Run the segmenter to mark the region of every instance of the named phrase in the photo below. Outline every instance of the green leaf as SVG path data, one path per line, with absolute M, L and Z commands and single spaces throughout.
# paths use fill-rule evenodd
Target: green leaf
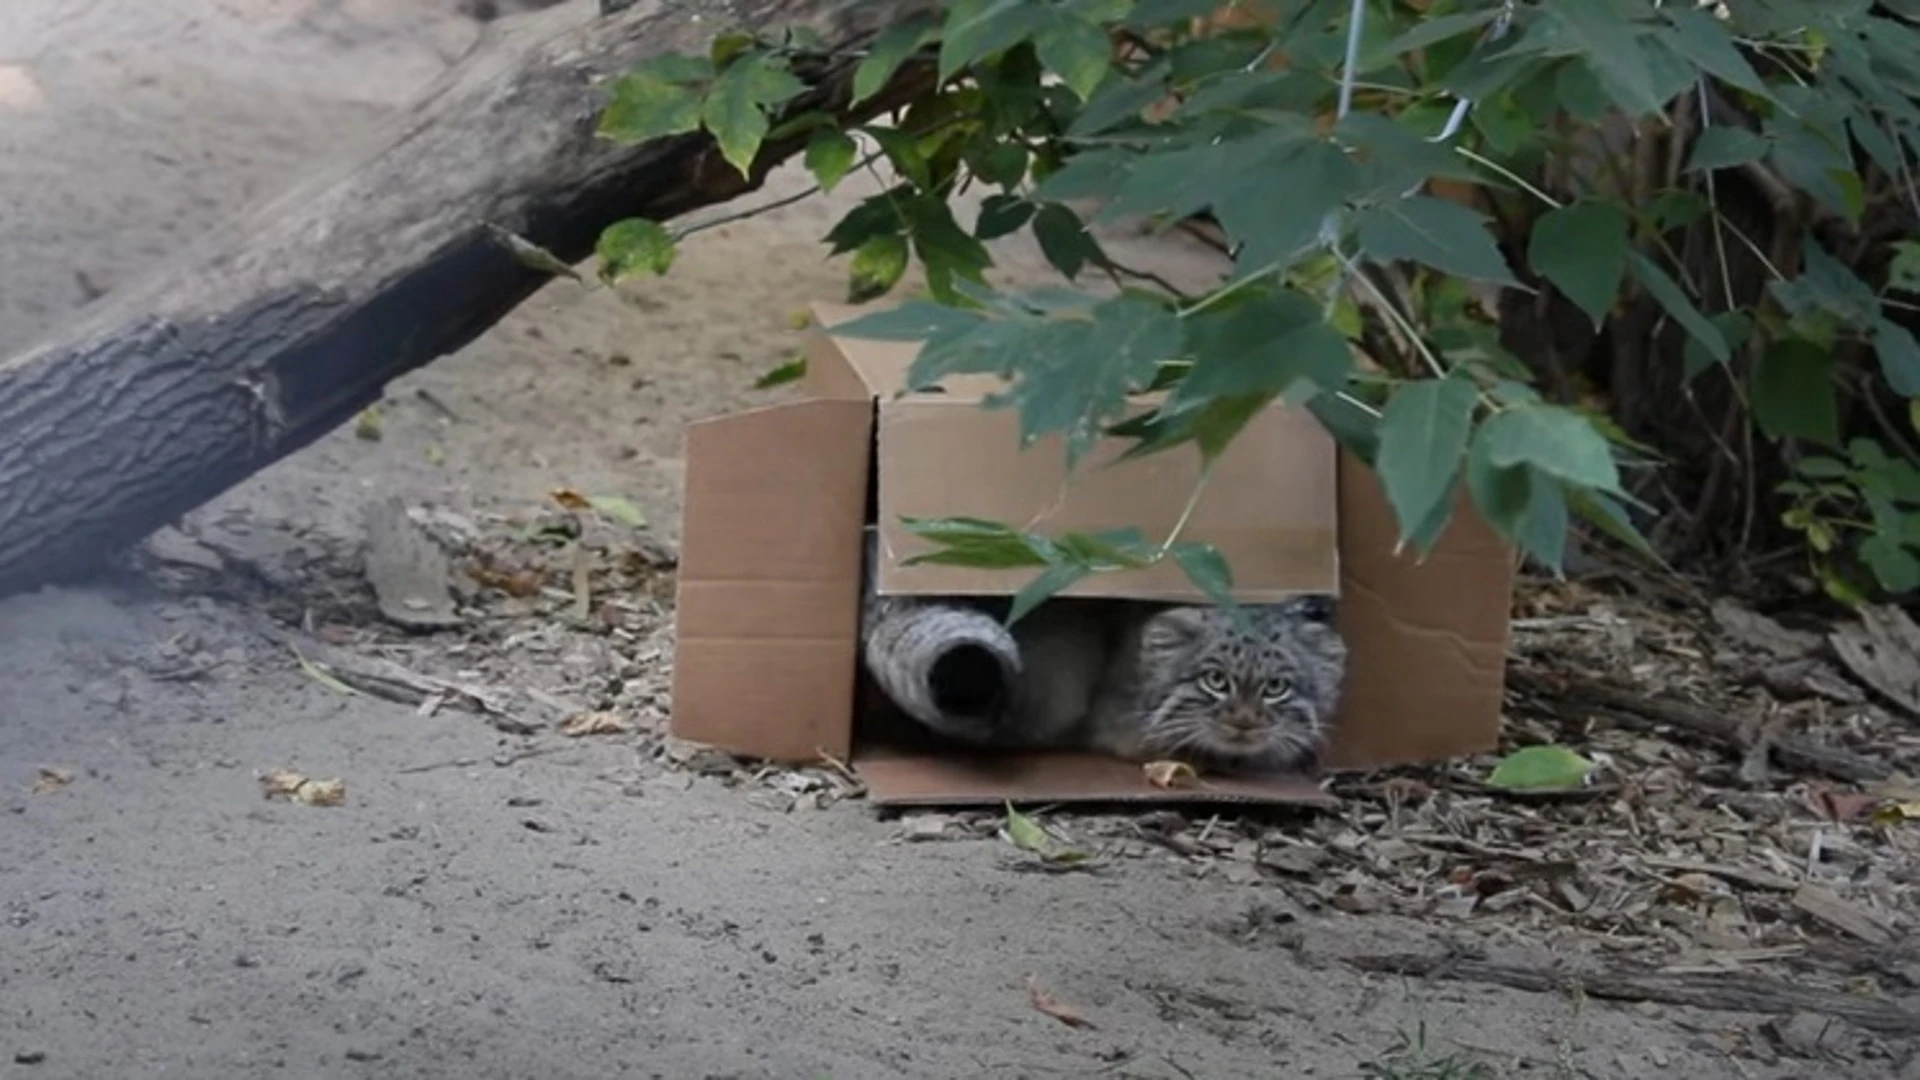
M 1565 491 L 1567 500 L 1574 512 L 1612 538 L 1642 555 L 1664 566 L 1664 562 L 1653 548 L 1651 543 L 1639 530 L 1616 500 L 1605 494 L 1581 489 Z
M 658 80 L 673 84 L 688 85 L 702 84 L 710 81 L 717 72 L 709 57 L 693 54 L 670 53 L 655 56 L 637 64 L 629 71 L 631 75 Z
M 1634 118 L 1662 110 L 1666 102 L 1659 96 L 1647 52 L 1632 22 L 1621 17 L 1611 4 L 1591 1 L 1549 4 L 1539 10 L 1557 32 L 1562 51 L 1583 57 L 1607 87 L 1616 104 Z
M 889 27 L 877 37 L 868 53 L 855 70 L 850 105 L 858 106 L 882 90 L 904 62 L 938 35 L 938 25 L 930 14 L 921 13 Z
M 717 36 L 710 45 L 710 60 L 715 70 L 725 69 L 732 61 L 752 48 L 756 43 L 756 38 L 751 32 L 737 31 Z
M 1344 208 L 1350 193 L 1360 184 L 1361 171 L 1340 147 L 1327 140 L 1313 140 L 1302 145 L 1293 154 L 1277 158 L 1272 164 L 1255 165 L 1249 175 L 1261 178 L 1253 183 L 1238 183 L 1216 198 L 1212 210 L 1233 242 L 1241 247 L 1235 258 L 1237 273 L 1242 276 L 1288 263 L 1315 242 L 1327 215 Z M 1275 199 L 1273 182 L 1284 182 L 1285 198 Z
M 1479 397 L 1471 379 L 1457 374 L 1446 378 L 1421 380 L 1402 385 L 1387 403 L 1380 426 L 1378 455 L 1374 466 L 1399 522 L 1403 544 L 1433 512 L 1436 504 L 1450 498 L 1470 433 L 1473 411 Z
M 1016 531 L 1000 523 L 965 517 L 934 519 L 902 517 L 902 524 L 911 532 L 937 545 L 937 549 L 907 558 L 903 565 L 931 564 L 990 569 L 1049 566 L 1053 561 L 1051 547 L 1034 537 Z
M 589 504 L 595 512 L 613 522 L 637 529 L 646 527 L 647 520 L 643 512 L 631 501 L 621 496 L 613 495 L 597 495 L 589 497 Z
M 1588 201 L 1571 203 L 1546 213 L 1534 224 L 1527 257 L 1534 270 L 1549 281 L 1591 318 L 1596 330 L 1606 321 L 1625 275 L 1629 249 L 1628 220 L 1624 209 L 1612 202 Z
M 1291 391 L 1298 381 L 1307 380 L 1319 391 L 1341 390 L 1348 383 L 1353 367 L 1352 351 L 1346 340 L 1326 322 L 1319 302 L 1295 290 L 1264 291 L 1226 310 L 1215 309 L 1185 319 L 1187 348 L 1194 357 L 1193 365 L 1174 390 L 1172 402 L 1189 405 L 1202 399 L 1243 395 L 1269 396 Z
M 1202 399 L 1194 403 L 1169 401 L 1154 411 L 1131 418 L 1108 428 L 1108 435 L 1135 441 L 1117 460 L 1124 461 L 1160 453 L 1188 442 L 1196 443 L 1206 463 L 1219 457 L 1248 422 L 1273 400 L 1274 394 L 1247 394 Z
M 830 255 L 839 255 L 855 250 L 875 235 L 903 233 L 908 224 L 901 207 L 916 194 L 909 185 L 903 184 L 861 200 L 826 234 Z
M 1026 40 L 1046 26 L 1051 6 L 1019 0 L 954 0 L 948 7 L 947 19 L 942 31 L 938 65 L 938 78 L 943 84 L 968 65 L 1003 51 Z
M 1015 846 L 1048 862 L 1071 863 L 1083 861 L 1088 857 L 1086 853 L 1062 843 L 1034 820 L 1019 813 L 1009 801 L 1006 805 L 1006 821 L 1002 831 L 1007 840 Z
M 1130 569 L 1150 565 L 1158 555 L 1156 546 L 1148 542 L 1139 528 L 1131 527 L 1095 533 L 1065 533 L 1052 542 L 1064 559 L 1084 564 L 1095 570 Z
M 1898 595 L 1920 588 L 1920 562 L 1911 551 L 1884 533 L 1877 533 L 1861 542 L 1859 551 L 1881 585 L 1888 593 Z
M 1167 551 L 1190 581 L 1217 605 L 1228 608 L 1237 606 L 1232 594 L 1232 573 L 1224 556 L 1212 545 L 1198 542 L 1182 541 L 1171 546 Z
M 1034 204 L 1017 195 L 1001 194 L 987 197 L 983 201 L 973 234 L 982 241 L 989 241 L 1015 232 L 1033 218 L 1036 208 Z
M 770 126 L 766 109 L 783 104 L 807 90 L 805 84 L 771 58 L 756 56 L 737 61 L 716 79 L 701 106 L 701 122 L 717 141 L 723 157 L 744 176 L 750 175 L 751 167 Z
M 1105 30 L 1084 18 L 1062 12 L 1034 36 L 1034 45 L 1041 63 L 1060 78 L 1082 101 L 1089 101 L 1111 67 L 1112 44 Z
M 1553 479 L 1535 471 L 1529 478 L 1528 497 L 1514 533 L 1514 539 L 1521 549 L 1557 576 L 1563 573 L 1565 551 L 1569 528 L 1569 514 L 1568 503 L 1562 486 Z
M 544 273 L 562 276 L 578 281 L 583 280 L 578 272 L 547 249 L 509 230 L 488 222 L 485 229 L 495 241 L 505 247 L 521 265 Z
M 615 223 L 601 233 L 596 246 L 596 253 L 601 262 L 600 276 L 604 282 L 612 283 L 642 271 L 658 274 L 666 274 L 676 255 L 675 238 L 659 223 L 641 218 L 630 218 Z
M 693 90 L 652 75 L 628 74 L 613 83 L 611 100 L 599 118 L 597 130 L 600 135 L 623 145 L 633 145 L 655 139 L 696 131 L 700 125 L 701 96 Z
M 1567 483 L 1608 492 L 1620 492 L 1618 469 L 1607 441 L 1587 418 L 1564 407 L 1546 404 L 1509 406 L 1483 422 L 1480 435 L 1486 440 L 1487 461 L 1497 469 L 1528 465 Z
M 1718 331 L 1730 350 L 1742 348 L 1751 337 L 1753 326 L 1750 316 L 1738 311 L 1724 311 L 1711 317 L 1710 322 Z M 1699 339 L 1690 337 L 1683 346 L 1683 376 L 1689 382 L 1716 363 Z
M 1026 146 L 1016 142 L 1006 142 L 995 145 L 971 164 L 975 176 L 983 182 L 998 185 L 1010 193 L 1017 187 L 1027 172 L 1030 156 Z
M 1736 47 L 1726 28 L 1710 13 L 1672 2 L 1663 8 L 1664 15 L 1677 32 L 1665 39 L 1676 51 L 1727 83 L 1769 100 L 1773 97 L 1768 87 Z
M 823 191 L 831 192 L 853 167 L 857 151 L 857 144 L 852 138 L 840 131 L 824 128 L 812 135 L 805 152 L 805 164 Z
M 1796 471 L 1803 476 L 1821 479 L 1835 479 L 1849 476 L 1852 470 L 1847 464 L 1835 458 L 1815 455 L 1806 457 L 1797 462 L 1795 466 Z
M 1920 397 L 1920 344 L 1909 330 L 1883 317 L 1876 321 L 1874 333 L 1874 345 L 1882 372 L 1896 393 L 1909 398 Z
M 1356 216 L 1360 242 L 1367 256 L 1380 261 L 1404 259 L 1418 262 L 1450 275 L 1477 279 L 1499 284 L 1519 285 L 1498 249 L 1481 215 L 1457 203 L 1429 196 L 1414 196 L 1366 210 Z
M 799 356 L 770 370 L 754 382 L 753 389 L 764 390 L 801 380 L 806 375 L 808 364 L 806 356 Z
M 1735 167 L 1758 161 L 1771 150 L 1771 141 L 1763 135 L 1747 129 L 1723 124 L 1704 130 L 1694 144 L 1686 168 L 1693 171 L 1710 171 Z
M 1802 246 L 1803 271 L 1798 278 L 1774 281 L 1770 285 L 1773 295 L 1789 313 L 1798 318 L 1816 310 L 1830 315 L 1844 326 L 1863 331 L 1873 328 L 1880 318 L 1880 304 L 1873 290 L 1842 262 L 1830 255 L 1809 235 Z
M 1839 445 L 1837 397 L 1831 378 L 1834 358 L 1824 349 L 1801 338 L 1784 338 L 1773 343 L 1761 357 L 1750 377 L 1749 396 L 1756 423 L 1771 439 L 1800 438 L 1830 446 Z
M 903 204 L 914 252 L 921 260 L 929 290 L 936 299 L 949 302 L 958 297 L 958 283 L 963 281 L 984 284 L 984 271 L 991 263 L 991 257 L 984 245 L 958 225 L 947 202 L 938 196 L 924 195 Z
M 902 304 L 866 314 L 828 328 L 831 334 L 857 339 L 897 341 L 923 341 L 942 336 L 959 334 L 974 329 L 984 322 L 982 315 L 947 305 L 923 300 L 909 300 Z
M 1308 400 L 1305 406 L 1342 447 L 1371 467 L 1377 459 L 1379 417 L 1357 403 L 1349 395 L 1333 394 L 1320 394 Z
M 1533 475 L 1526 466 L 1503 467 L 1494 463 L 1490 453 L 1489 427 L 1485 423 L 1475 434 L 1468 452 L 1465 470 L 1468 487 L 1475 506 L 1486 520 L 1505 536 L 1512 538 L 1518 534 L 1531 492 Z
M 1489 786 L 1500 790 L 1515 791 L 1566 790 L 1582 787 L 1596 767 L 1595 763 L 1570 749 L 1555 745 L 1535 745 L 1516 750 L 1501 760 L 1486 781 Z
M 1005 621 L 1007 625 L 1012 625 L 1042 603 L 1093 573 L 1093 568 L 1081 563 L 1062 563 L 1050 566 L 1019 589 L 1012 599 L 1011 606 Z
M 1098 264 L 1104 257 L 1097 242 L 1091 235 L 1077 213 L 1056 201 L 1043 204 L 1034 216 L 1032 225 L 1034 236 L 1047 260 L 1069 280 L 1075 280 L 1079 272 L 1091 263 Z
M 1068 466 L 1072 469 L 1097 440 L 1106 420 L 1123 410 L 1127 395 L 1151 382 L 1160 363 L 1180 355 L 1185 334 L 1179 318 L 1165 307 L 1135 294 L 1123 294 L 1093 307 L 1091 324 L 1082 328 L 1061 323 L 1043 324 L 1050 336 L 1024 360 L 1012 390 L 988 400 L 989 405 L 1011 405 L 1018 408 L 1022 445 L 1053 431 L 1064 434 Z
M 1501 15 L 1500 7 L 1488 7 L 1481 10 L 1421 19 L 1414 28 L 1396 37 L 1369 54 L 1368 69 L 1413 51 L 1418 50 L 1487 26 Z
M 1731 350 L 1721 331 L 1700 312 L 1677 284 L 1659 265 L 1643 254 L 1635 251 L 1629 254 L 1628 265 L 1634 277 L 1661 306 L 1672 317 L 1705 349 L 1715 362 L 1725 364 L 1731 360 Z
M 1897 241 L 1892 244 L 1894 254 L 1888 269 L 1888 286 L 1889 290 L 1912 293 L 1920 292 L 1920 242 L 1910 241 Z
M 851 261 L 847 302 L 854 304 L 866 303 L 886 293 L 902 279 L 908 266 L 909 252 L 906 238 L 897 234 L 882 234 L 872 238 L 856 250 Z

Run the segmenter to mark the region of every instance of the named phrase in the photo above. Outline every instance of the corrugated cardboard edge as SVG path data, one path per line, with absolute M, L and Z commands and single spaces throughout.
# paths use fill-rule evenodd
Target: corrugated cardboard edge
M 864 519 L 872 440 L 872 403 L 866 399 L 805 401 L 765 407 L 687 425 L 686 480 L 676 607 L 676 643 L 670 728 L 674 735 L 748 756 L 793 762 L 848 755 L 852 732 Z
M 1339 802 L 1310 777 L 1292 776 L 1254 779 L 1203 777 L 1194 786 L 1163 789 L 1149 784 L 1140 765 L 1091 754 L 1036 754 L 927 756 L 895 754 L 878 749 L 857 755 L 851 766 L 868 789 L 868 799 L 881 806 L 987 805 L 1049 803 L 1212 804 L 1330 806 Z
M 1494 749 L 1500 734 L 1515 562 L 1513 548 L 1475 511 L 1465 490 L 1459 492 L 1452 521 L 1424 561 L 1408 551 L 1396 554 L 1398 523 L 1375 474 L 1353 455 L 1342 453 L 1340 488 L 1343 583 L 1338 622 L 1350 652 L 1342 703 L 1325 763 L 1331 769 L 1373 768 L 1453 759 Z

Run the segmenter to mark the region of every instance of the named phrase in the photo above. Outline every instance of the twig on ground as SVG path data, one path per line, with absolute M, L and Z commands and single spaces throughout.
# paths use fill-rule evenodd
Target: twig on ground
M 1692 703 L 1614 686 L 1598 681 L 1515 669 L 1507 674 L 1510 688 L 1532 696 L 1551 707 L 1583 709 L 1623 725 L 1640 729 L 1673 728 L 1699 738 L 1737 756 L 1745 754 L 1751 742 L 1739 721 L 1724 717 Z M 1771 757 L 1783 767 L 1854 782 L 1886 779 L 1892 771 L 1884 764 L 1808 738 L 1781 734 L 1772 740 Z
M 1344 961 L 1359 970 L 1415 977 L 1486 983 L 1535 992 L 1576 989 L 1587 996 L 1617 1001 L 1648 1002 L 1734 1012 L 1759 1012 L 1783 1015 L 1802 1011 L 1839 1018 L 1870 1031 L 1893 1035 L 1920 1035 L 1920 1011 L 1904 1003 L 1797 985 L 1745 972 L 1663 973 L 1649 970 L 1606 967 L 1580 972 L 1440 955 L 1390 954 L 1347 957 Z

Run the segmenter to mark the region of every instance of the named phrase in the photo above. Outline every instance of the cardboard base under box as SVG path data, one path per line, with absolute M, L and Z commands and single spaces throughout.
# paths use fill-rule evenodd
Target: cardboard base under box
M 856 755 L 852 766 L 875 804 L 889 806 L 982 805 L 1010 802 L 1022 805 L 1047 802 L 1163 803 L 1167 802 L 1322 805 L 1338 803 L 1311 778 L 1298 776 L 1254 779 L 1207 777 L 1166 790 L 1145 782 L 1142 766 L 1088 753 L 926 756 L 876 748 Z

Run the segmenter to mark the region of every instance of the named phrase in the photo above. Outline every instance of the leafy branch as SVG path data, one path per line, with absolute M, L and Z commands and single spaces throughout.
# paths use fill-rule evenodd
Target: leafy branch
M 1306 408 L 1380 476 L 1406 548 L 1429 554 L 1466 504 L 1538 564 L 1558 573 L 1576 521 L 1648 556 L 1747 543 L 1764 502 L 1835 598 L 1920 588 L 1920 513 L 1908 490 L 1920 421 L 1920 248 L 1908 242 L 1920 205 L 1913 163 L 1920 106 L 1920 9 L 1858 0 L 1785 0 L 1718 6 L 1648 0 L 1304 0 L 1277 21 L 1222 16 L 1218 0 L 955 0 L 896 22 L 852 62 L 855 100 L 875 99 L 908 64 L 932 69 L 933 80 L 882 119 L 846 124 L 818 111 L 787 115 L 809 45 L 786 35 L 726 34 L 706 56 L 660 58 L 617 83 L 601 128 L 625 142 L 703 131 L 728 165 L 747 174 L 769 138 L 806 136 L 805 163 L 826 192 L 857 167 L 884 178 L 825 237 L 832 253 L 851 255 L 854 297 L 890 292 L 917 263 L 926 295 L 839 328 L 839 333 L 919 342 L 912 387 L 970 373 L 1004 380 L 986 406 L 1014 410 L 1022 442 L 1057 437 L 1072 468 L 1109 437 L 1135 457 L 1192 445 L 1209 467 L 1258 412 L 1277 402 Z M 913 525 L 948 560 L 1014 559 L 1037 570 L 1038 600 L 1089 575 L 1174 557 L 1209 594 L 1225 596 L 1231 579 L 1211 549 L 1126 535 L 1052 537 L 959 518 Z M 1125 219 L 1216 228 L 1232 269 L 1193 296 L 1109 258 L 1092 228 Z M 603 276 L 667 272 L 678 236 L 654 222 L 621 222 L 602 241 Z M 1064 284 L 1024 291 L 990 288 L 991 242 L 1023 231 L 1031 235 Z M 985 189 L 971 224 L 954 216 L 956 197 Z

